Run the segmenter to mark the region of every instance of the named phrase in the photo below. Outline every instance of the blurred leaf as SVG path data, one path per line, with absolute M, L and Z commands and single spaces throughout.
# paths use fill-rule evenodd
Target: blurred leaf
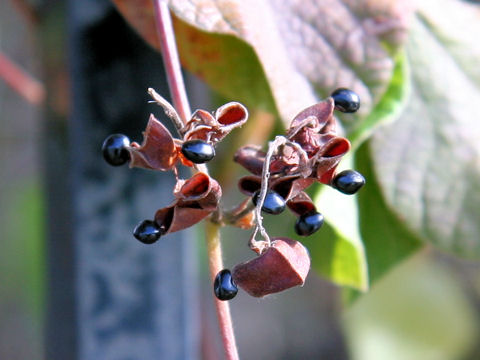
M 353 360 L 378 360 L 382 359 L 397 360 L 441 360 L 466 359 L 478 339 L 479 328 L 476 320 L 475 311 L 458 284 L 458 280 L 427 256 L 415 256 L 397 268 L 379 282 L 369 293 L 365 295 L 346 311 L 343 321 L 347 340 Z
M 364 292 L 368 289 L 367 263 L 364 249 L 359 232 L 356 196 L 346 196 L 329 187 L 318 187 L 314 200 L 317 208 L 324 216 L 327 222 L 314 237 L 318 237 L 317 241 L 310 243 L 308 247 L 310 251 L 312 260 L 312 267 L 321 274 L 337 284 L 349 286 Z M 350 159 L 345 159 L 341 166 L 346 166 Z
M 37 182 L 18 184 L 11 192 L 9 212 L 6 216 L 7 220 L 5 224 L 5 236 L 2 240 L 3 244 L 0 269 L 2 283 L 10 294 L 14 294 L 26 302 L 39 321 L 43 315 L 45 280 L 45 267 L 44 258 L 45 254 L 44 241 L 44 220 L 43 195 Z
M 386 204 L 379 189 L 377 180 L 373 171 L 367 143 L 361 146 L 356 154 L 356 167 L 365 177 L 367 181 L 366 185 L 360 190 L 358 195 L 359 205 L 359 216 L 360 228 L 368 262 L 368 271 L 370 282 L 373 283 L 378 279 L 393 266 L 419 249 L 423 245 L 412 233 L 408 231 L 402 221 L 390 210 Z
M 443 0 L 439 4 L 430 2 L 420 9 L 419 15 L 414 22 L 407 50 L 412 72 L 412 92 L 408 105 L 399 120 L 376 133 L 372 141 L 371 152 L 376 176 L 387 204 L 408 227 L 421 237 L 442 249 L 470 258 L 480 258 L 480 127 L 478 123 L 478 105 L 480 101 L 480 85 L 478 81 L 478 65 L 480 61 L 480 42 L 471 35 L 460 37 L 458 32 L 453 32 L 451 37 L 438 27 L 446 24 L 447 28 L 453 28 L 449 22 L 453 21 L 467 33 L 480 34 L 480 15 L 478 6 L 457 1 Z M 463 61 L 458 61 L 461 51 L 467 55 Z
M 407 59 L 404 52 L 400 52 L 396 58 L 394 72 L 387 90 L 368 116 L 359 123 L 348 137 L 354 148 L 358 147 L 362 142 L 372 135 L 378 126 L 395 121 L 402 114 L 410 94 L 410 72 Z
M 243 40 L 252 47 L 262 66 L 278 110 L 286 124 L 302 109 L 316 102 L 337 87 L 350 87 L 362 97 L 361 114 L 366 115 L 386 90 L 391 78 L 394 65 L 392 54 L 403 42 L 406 36 L 408 19 L 413 10 L 403 1 L 342 0 L 309 2 L 275 0 L 258 2 L 253 0 L 195 1 L 170 0 L 169 5 L 177 17 L 200 30 L 177 24 L 177 33 L 182 51 L 182 62 L 199 74 L 216 89 L 233 95 L 238 100 L 237 91 L 243 92 L 246 88 L 234 88 L 235 84 L 244 83 L 245 79 L 234 79 L 249 73 L 248 68 L 256 75 L 263 73 L 257 67 L 254 54 L 248 53 L 249 47 L 233 43 L 231 37 L 212 36 L 200 31 L 233 35 Z M 157 46 L 151 1 L 141 0 L 132 1 L 114 0 L 119 10 L 149 43 Z M 254 84 L 265 80 L 260 76 L 247 76 L 248 88 L 263 89 L 264 85 Z M 235 62 L 234 52 L 248 60 Z M 347 116 L 343 119 L 349 124 L 354 117 Z M 265 103 L 265 95 L 261 95 L 259 100 Z M 229 60 L 235 67 L 230 69 Z

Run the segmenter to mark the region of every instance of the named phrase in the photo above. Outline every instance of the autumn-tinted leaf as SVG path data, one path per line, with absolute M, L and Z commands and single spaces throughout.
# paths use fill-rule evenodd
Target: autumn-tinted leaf
M 168 3 L 174 13 L 190 27 L 181 22 L 177 23 L 176 30 L 182 61 L 191 70 L 202 77 L 215 88 L 235 100 L 244 101 L 245 90 L 251 88 L 258 97 L 259 103 L 270 104 L 268 88 L 262 75 L 264 73 L 279 113 L 287 124 L 299 110 L 317 102 L 320 97 L 325 97 L 338 87 L 349 87 L 358 92 L 362 100 L 361 114 L 367 114 L 385 91 L 390 81 L 394 65 L 391 55 L 393 50 L 403 42 L 412 9 L 400 1 L 376 1 L 326 0 L 301 2 L 290 0 L 255 1 L 251 0 L 203 1 L 190 1 L 172 0 Z M 151 2 L 143 0 L 128 1 L 114 0 L 120 10 L 148 42 L 156 44 Z M 232 35 L 246 42 L 249 46 L 233 41 L 232 37 L 209 34 L 201 31 Z M 347 127 L 354 117 L 345 116 L 344 119 Z M 255 98 L 246 96 L 255 103 Z

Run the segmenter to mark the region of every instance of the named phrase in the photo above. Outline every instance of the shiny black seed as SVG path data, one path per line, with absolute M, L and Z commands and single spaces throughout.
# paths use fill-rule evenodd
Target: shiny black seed
M 276 215 L 282 213 L 284 210 L 286 205 L 285 201 L 279 194 L 272 190 L 267 190 L 264 202 L 261 210 L 267 213 Z M 255 206 L 257 205 L 258 199 L 261 191 L 258 191 L 253 194 L 252 200 Z
M 295 232 L 299 235 L 304 236 L 308 236 L 314 233 L 321 228 L 322 224 L 323 226 L 324 219 L 323 215 L 315 211 L 312 211 L 299 216 L 295 224 Z
M 119 166 L 124 164 L 128 162 L 130 158 L 129 151 L 126 149 L 130 146 L 130 141 L 128 137 L 122 134 L 114 134 L 107 137 L 104 142 L 102 146 L 102 150 L 103 156 L 106 162 L 113 166 Z
M 134 237 L 144 244 L 151 244 L 156 242 L 160 237 L 163 233 L 161 228 L 155 221 L 149 220 L 144 220 L 136 226 L 133 232 Z
M 339 88 L 332 93 L 331 96 L 334 100 L 335 108 L 336 109 L 342 112 L 348 113 L 352 113 L 357 111 L 360 107 L 360 99 L 358 95 L 351 90 L 344 88 Z
M 207 162 L 213 159 L 215 155 L 215 151 L 213 146 L 201 140 L 190 140 L 183 143 L 181 151 L 186 158 L 194 163 L 199 164 Z
M 337 174 L 334 178 L 332 182 L 332 186 L 339 191 L 345 194 L 351 195 L 356 193 L 365 183 L 365 179 L 362 174 L 356 171 L 352 170 L 346 170 Z
M 223 301 L 232 299 L 237 295 L 238 289 L 232 277 L 230 270 L 224 269 L 219 272 L 216 276 L 214 282 L 214 291 L 215 295 L 218 299 Z

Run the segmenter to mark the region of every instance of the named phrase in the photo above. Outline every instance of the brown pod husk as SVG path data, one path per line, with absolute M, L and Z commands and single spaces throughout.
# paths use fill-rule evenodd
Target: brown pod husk
M 215 126 L 216 122 L 212 114 L 204 110 L 198 109 L 192 115 L 191 120 L 186 123 L 184 130 L 184 141 L 190 140 L 197 139 L 205 141 L 209 141 L 209 134 Z
M 241 193 L 242 193 L 248 196 L 253 196 L 253 194 L 257 191 L 261 189 L 261 178 L 258 176 L 252 175 L 248 175 L 240 178 L 238 182 L 238 187 Z
M 286 201 L 288 201 L 296 197 L 297 195 L 310 186 L 316 181 L 314 178 L 303 178 L 299 176 L 292 176 L 288 177 L 283 177 L 273 180 L 271 184 L 271 188 L 276 192 L 280 194 Z
M 272 245 L 261 255 L 256 258 L 244 263 L 235 266 L 232 273 L 234 282 L 253 297 L 263 297 L 270 294 L 277 293 L 295 286 L 302 286 L 310 269 L 310 258 L 307 249 L 300 242 L 286 238 L 276 238 L 272 240 Z
M 195 225 L 209 215 L 212 211 L 199 208 L 189 207 L 183 207 L 175 205 L 164 208 L 157 211 L 154 218 L 156 223 L 160 226 L 165 234 L 166 234 L 182 230 Z
M 309 157 L 313 157 L 321 146 L 329 140 L 328 137 L 336 135 L 336 121 L 333 115 L 334 104 L 333 99 L 329 98 L 304 110 L 293 119 L 287 132 L 287 138 L 299 144 Z
M 259 147 L 254 145 L 249 145 L 241 147 L 237 150 L 234 156 L 234 161 L 238 163 L 251 173 L 258 176 L 261 176 L 263 171 L 263 167 L 265 160 L 266 153 Z M 293 172 L 298 169 L 300 159 L 295 149 L 289 146 L 283 146 L 281 154 L 275 155 L 272 157 L 269 170 L 271 175 L 278 174 L 287 174 Z
M 201 221 L 211 213 L 217 209 L 222 193 L 221 188 L 217 181 L 210 177 L 204 173 L 200 172 L 193 175 L 190 179 L 184 180 L 178 180 L 174 190 L 176 200 L 170 205 L 157 211 L 154 218 L 157 223 L 163 230 L 165 234 L 178 231 L 189 227 Z
M 316 157 L 315 164 L 316 162 L 316 177 L 319 182 L 326 184 L 330 184 L 331 181 L 336 168 L 340 161 L 343 156 L 349 151 L 351 146 L 349 141 L 345 138 L 341 137 L 335 137 L 322 147 Z
M 316 208 L 313 202 L 309 196 L 304 192 L 299 192 L 295 197 L 291 199 L 286 203 L 288 207 L 292 212 L 298 216 L 308 213 L 315 210 Z
M 222 191 L 219 183 L 208 175 L 202 172 L 198 172 L 189 179 L 185 181 L 179 180 L 174 190 L 174 196 L 178 199 L 177 206 L 188 207 L 198 207 L 207 210 L 212 211 L 216 210 L 219 201 L 222 195 Z
M 159 170 L 163 171 L 170 170 L 175 164 L 177 160 L 177 152 L 173 137 L 167 128 L 151 114 L 144 134 L 142 145 L 140 145 L 133 141 L 129 150 L 131 159 L 129 165 L 131 167 L 137 167 L 155 170 Z
M 333 99 L 330 97 L 303 110 L 297 114 L 290 124 L 289 129 L 287 136 L 290 137 L 294 133 L 296 128 L 300 127 L 304 124 L 307 119 L 316 119 L 311 126 L 314 131 L 318 133 L 324 133 L 332 131 L 335 131 L 335 118 L 333 117 L 334 103 Z
M 186 201 L 198 200 L 206 197 L 212 190 L 213 183 L 217 182 L 211 178 L 206 174 L 202 172 L 198 172 L 190 178 L 186 180 L 178 180 L 175 186 L 174 191 L 174 196 L 179 199 Z
M 246 108 L 241 104 L 237 102 L 229 102 L 216 110 L 215 115 L 216 120 L 225 135 L 235 128 L 243 125 L 247 121 L 248 117 L 248 112 Z
M 290 174 L 298 174 L 302 163 L 300 154 L 297 149 L 288 144 L 279 147 L 277 154 L 273 155 L 271 161 L 269 169 L 271 174 L 287 175 Z M 311 172 L 311 170 L 306 172 L 307 177 Z M 303 163 L 303 167 L 308 164 Z M 308 170 L 304 168 L 303 171 Z
M 184 140 L 199 139 L 214 144 L 220 141 L 234 129 L 234 128 L 242 126 L 248 119 L 248 111 L 243 105 L 237 102 L 230 102 L 217 109 L 214 115 L 209 113 L 204 110 L 196 110 L 191 119 L 185 127 L 185 131 Z
M 266 154 L 259 146 L 253 145 L 249 145 L 241 147 L 237 150 L 234 156 L 234 161 L 241 165 L 247 170 L 253 174 L 259 176 L 262 174 L 263 166 L 265 159 Z

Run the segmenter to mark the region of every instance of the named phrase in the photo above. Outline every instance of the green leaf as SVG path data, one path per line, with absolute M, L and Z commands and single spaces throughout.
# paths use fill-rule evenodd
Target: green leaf
M 356 196 L 346 196 L 329 187 L 324 186 L 317 191 L 314 201 L 318 209 L 324 216 L 327 222 L 317 235 L 318 239 L 309 245 L 312 261 L 312 265 L 315 270 L 337 284 L 352 287 L 361 291 L 366 291 L 368 287 L 367 265 L 364 248 L 359 234 Z M 341 164 L 345 166 L 348 162 L 349 158 Z
M 365 248 L 366 254 L 368 261 L 368 272 L 371 284 L 378 279 L 395 265 L 418 250 L 423 245 L 411 232 L 407 230 L 404 224 L 386 204 L 379 189 L 368 151 L 368 142 L 360 147 L 356 154 L 356 167 L 365 177 L 367 181 L 365 186 L 358 192 L 360 230 Z
M 371 152 L 375 173 L 388 207 L 417 235 L 441 249 L 470 258 L 480 258 L 480 152 L 480 128 L 478 124 L 478 105 L 480 101 L 480 85 L 477 77 L 480 60 L 480 41 L 472 42 L 472 36 L 460 37 L 457 32 L 450 37 L 438 27 L 453 21 L 469 33 L 480 34 L 480 21 L 466 23 L 475 15 L 480 20 L 479 7 L 457 1 L 444 0 L 435 6 L 435 11 L 420 10 L 419 15 L 414 21 L 410 40 L 406 48 L 412 72 L 412 94 L 402 116 L 394 123 L 378 131 L 371 140 Z M 469 59 L 476 58 L 476 62 L 457 60 L 461 48 Z M 475 69 L 468 68 L 469 64 L 474 64 Z
M 476 310 L 460 285 L 462 280 L 453 276 L 452 272 L 423 253 L 413 257 L 390 273 L 346 311 L 342 320 L 347 343 L 350 350 L 352 360 L 406 360 L 445 360 L 478 358 L 478 333 L 479 329 Z
M 276 111 L 274 101 L 262 67 L 257 56 L 251 46 L 232 35 L 213 34 L 201 31 L 181 21 L 175 21 L 175 29 L 179 52 L 182 59 L 182 64 L 192 72 L 209 83 L 212 88 L 226 98 L 244 103 L 248 107 L 257 107 L 275 113 Z M 209 63 L 207 59 L 216 59 Z
M 308 242 L 307 246 L 311 255 L 311 261 L 312 267 L 318 274 L 339 285 L 351 287 L 360 291 L 366 291 L 368 288 L 368 282 L 366 268 L 366 261 L 364 252 L 357 244 L 353 242 L 347 237 L 336 231 L 336 229 L 328 223 L 324 223 L 320 234 L 316 236 L 315 241 Z
M 415 237 L 386 205 L 379 190 L 372 168 L 367 145 L 363 145 L 357 152 L 355 158 L 356 168 L 367 178 L 367 184 L 354 196 L 346 196 L 328 187 L 322 187 L 315 197 L 316 206 L 324 215 L 328 222 L 319 235 L 320 240 L 309 246 L 312 256 L 312 265 L 315 270 L 338 284 L 349 286 L 364 292 L 372 284 L 395 265 L 418 250 L 423 244 Z M 341 164 L 342 168 L 353 168 L 351 158 L 347 157 Z M 349 297 L 354 298 L 359 294 L 351 293 Z
M 399 118 L 406 105 L 410 92 L 410 72 L 408 62 L 405 52 L 401 51 L 396 57 L 395 66 L 391 80 L 387 90 L 369 115 L 358 124 L 348 136 L 353 148 L 357 148 L 360 144 L 373 134 L 377 127 L 394 121 Z

